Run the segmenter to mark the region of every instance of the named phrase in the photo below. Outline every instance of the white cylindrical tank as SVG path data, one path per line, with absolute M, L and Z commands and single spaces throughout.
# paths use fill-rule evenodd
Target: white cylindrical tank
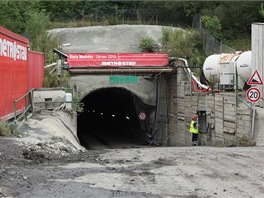
M 238 84 L 239 88 L 243 88 L 245 82 L 246 80 L 247 82 L 251 75 L 251 51 L 247 51 L 242 53 L 226 54 L 218 54 L 212 55 L 206 58 L 206 59 L 203 66 L 203 71 L 205 76 L 208 81 L 210 81 L 214 80 L 214 83 L 219 83 L 220 81 L 220 64 L 223 63 L 231 62 L 235 62 L 235 66 L 237 67 L 237 71 L 239 75 L 238 78 Z
M 206 79 L 210 82 L 210 81 L 214 81 L 214 83 L 219 83 L 220 81 L 220 63 L 224 60 L 222 59 L 227 59 L 225 58 L 231 55 L 229 54 L 214 54 L 216 55 L 211 55 L 208 57 L 206 59 L 203 66 L 203 71 Z
M 206 58 L 206 59 L 203 65 L 203 70 L 205 77 L 209 82 L 213 80 L 216 83 L 218 83 L 220 79 L 219 76 L 219 70 L 218 65 L 220 61 L 221 57 L 220 53 L 215 55 L 212 55 Z
M 251 76 L 251 63 L 252 55 L 251 51 L 245 51 L 247 52 L 243 52 L 239 57 L 236 62 L 237 62 L 237 71 L 239 75 L 238 78 L 238 84 L 240 88 L 243 88 L 245 81 L 247 82 Z

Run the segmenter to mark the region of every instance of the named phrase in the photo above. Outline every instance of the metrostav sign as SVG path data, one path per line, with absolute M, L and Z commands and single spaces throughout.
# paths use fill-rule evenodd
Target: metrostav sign
M 148 66 L 155 67 L 161 67 L 169 65 L 168 56 L 166 53 L 70 53 L 66 55 L 68 56 L 67 61 L 70 68 L 87 67 L 121 67 L 125 66 L 142 67 L 150 67 Z

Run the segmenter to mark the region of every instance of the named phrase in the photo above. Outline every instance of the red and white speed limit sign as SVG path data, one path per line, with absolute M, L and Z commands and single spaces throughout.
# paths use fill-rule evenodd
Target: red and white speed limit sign
M 140 112 L 139 115 L 138 115 L 140 120 L 143 121 L 145 120 L 147 116 L 145 112 Z
M 258 88 L 252 87 L 253 88 L 249 88 L 246 93 L 246 95 L 249 101 L 252 102 L 257 102 L 260 98 L 260 92 Z

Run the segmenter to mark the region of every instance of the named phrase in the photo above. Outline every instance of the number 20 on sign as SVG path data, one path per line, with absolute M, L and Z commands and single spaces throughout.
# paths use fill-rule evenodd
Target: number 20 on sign
M 260 98 L 260 92 L 258 88 L 253 87 L 249 89 L 248 89 L 246 94 L 249 101 L 252 102 L 257 102 Z

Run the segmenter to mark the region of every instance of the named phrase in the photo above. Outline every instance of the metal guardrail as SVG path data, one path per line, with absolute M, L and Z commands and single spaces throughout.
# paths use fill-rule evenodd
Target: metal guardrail
M 17 127 L 17 123 L 21 118 L 25 117 L 25 120 L 27 120 L 28 113 L 30 110 L 33 111 L 33 92 L 36 91 L 43 91 L 58 90 L 62 90 L 66 92 L 67 93 L 71 93 L 72 95 L 72 100 L 71 102 L 73 110 L 74 108 L 74 92 L 73 88 L 37 88 L 39 89 L 34 89 L 30 90 L 25 94 L 19 98 L 14 101 L 14 120 L 13 122 L 16 129 Z M 25 107 L 23 113 L 21 113 L 18 117 L 17 114 L 17 104 L 24 99 L 25 101 Z M 47 103 L 49 102 L 45 102 L 43 103 Z M 52 102 L 55 103 L 57 102 Z M 17 133 L 16 135 L 18 135 Z
M 235 82 L 233 79 L 233 87 L 236 88 L 232 91 L 234 92 L 235 90 L 236 96 L 236 105 L 238 108 L 238 101 L 240 101 L 250 109 L 252 109 L 252 102 L 251 105 L 248 105 L 247 102 L 245 102 L 242 98 L 238 96 L 238 90 L 241 90 L 246 96 L 246 92 L 243 88 L 239 87 L 238 82 L 238 77 L 240 77 L 246 84 L 247 82 L 248 81 L 244 79 L 241 75 L 236 72 L 237 73 L 224 73 L 228 75 L 232 75 L 234 77 L 232 78 L 236 80 Z
M 238 86 L 238 77 L 239 77 L 246 83 L 247 83 L 247 79 L 246 81 L 240 74 L 237 73 L 239 72 L 237 72 L 233 74 L 233 78 L 235 74 L 236 84 L 235 83 L 236 88 L 236 106 L 238 106 L 238 100 L 240 101 L 250 109 L 252 109 L 252 102 L 250 106 L 241 98 L 238 96 L 238 89 L 242 90 L 245 94 L 246 96 L 246 91 L 242 88 Z
M 19 121 L 24 115 L 26 120 L 27 120 L 27 114 L 30 108 L 32 108 L 32 90 L 29 90 L 28 92 L 16 100 L 14 102 L 14 125 L 16 129 L 17 125 L 17 121 Z M 25 105 L 26 105 L 24 110 L 23 113 L 18 116 L 17 115 L 17 103 L 21 101 L 23 98 L 25 101 Z M 18 135 L 17 133 L 16 135 Z M 28 96 L 30 97 L 27 97 Z

